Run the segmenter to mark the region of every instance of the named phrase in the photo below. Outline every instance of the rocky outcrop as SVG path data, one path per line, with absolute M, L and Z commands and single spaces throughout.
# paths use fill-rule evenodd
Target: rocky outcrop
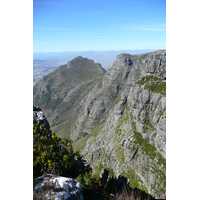
M 166 50 L 159 51 L 138 55 L 122 54 L 118 55 L 112 66 L 106 73 L 103 78 L 97 78 L 92 81 L 88 82 L 83 81 L 76 84 L 71 91 L 66 93 L 65 98 L 59 100 L 58 106 L 52 109 L 54 111 L 47 111 L 51 119 L 63 119 L 56 126 L 55 131 L 64 128 L 69 132 L 61 136 L 66 137 L 68 133 L 70 137 L 74 142 L 74 148 L 81 151 L 82 155 L 93 168 L 94 172 L 100 176 L 106 168 L 109 172 L 109 177 L 113 176 L 117 177 L 120 175 L 126 176 L 129 181 L 130 186 L 141 189 L 157 198 L 164 198 L 166 189 L 166 92 Z M 49 84 L 51 99 L 48 104 L 51 108 L 54 91 L 50 79 L 47 79 L 44 84 Z M 64 87 L 60 86 L 59 91 L 64 91 Z M 62 107 L 62 117 L 58 111 Z M 73 99 L 73 104 L 68 103 Z M 70 118 L 68 115 L 70 109 Z
M 38 178 L 34 180 L 34 191 L 33 196 L 34 194 L 34 199 L 45 199 L 70 200 L 83 200 L 81 184 L 77 181 L 73 179 L 59 176 L 55 176 L 51 174 L 48 175 L 39 177 Z
M 33 117 L 34 123 L 37 123 L 39 125 L 44 124 L 44 126 L 46 129 L 50 129 L 50 127 L 49 123 L 44 114 L 39 106 L 37 106 L 33 105 Z

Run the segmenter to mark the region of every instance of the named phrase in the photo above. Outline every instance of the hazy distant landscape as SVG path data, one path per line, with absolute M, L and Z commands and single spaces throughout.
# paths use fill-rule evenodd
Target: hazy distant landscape
M 132 50 L 112 51 L 83 51 L 65 52 L 61 52 L 41 53 L 34 53 L 33 56 L 33 84 L 40 80 L 43 76 L 48 74 L 53 71 L 59 66 L 65 64 L 66 64 L 71 60 L 78 56 L 86 57 L 93 60 L 98 63 L 100 63 L 102 67 L 106 70 L 111 66 L 117 55 L 121 54 L 119 53 L 139 54 L 155 51 L 152 49 L 145 49 L 143 50 Z

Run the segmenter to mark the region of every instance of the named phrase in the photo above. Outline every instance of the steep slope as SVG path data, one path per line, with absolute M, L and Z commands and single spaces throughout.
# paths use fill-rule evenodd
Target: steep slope
M 90 91 L 86 98 L 82 100 L 82 112 L 80 112 L 76 124 L 77 129 L 71 133 L 72 139 L 77 140 L 79 134 L 85 133 L 86 136 L 80 140 L 75 142 L 74 147 L 80 150 L 86 159 L 95 169 L 97 174 L 102 174 L 104 168 L 108 169 L 111 175 L 117 176 L 122 175 L 126 176 L 129 180 L 132 187 L 137 187 L 144 190 L 157 198 L 165 197 L 166 177 L 165 173 L 166 169 L 166 83 L 166 51 L 158 51 L 156 52 L 140 55 L 134 55 L 122 54 L 118 56 L 113 64 L 104 77 L 103 82 Z
M 58 134 L 61 129 L 67 130 L 71 138 L 74 142 L 74 148 L 81 151 L 87 161 L 93 168 L 96 174 L 101 176 L 106 168 L 109 172 L 109 176 L 117 176 L 122 175 L 128 178 L 129 182 L 132 187 L 136 187 L 158 198 L 165 198 L 166 182 L 166 118 L 166 50 L 139 55 L 119 54 L 112 66 L 107 72 L 103 78 L 97 78 L 90 81 L 83 81 L 85 88 L 74 93 L 69 91 L 62 96 L 63 91 L 67 91 L 67 84 L 63 85 L 56 85 L 50 81 L 51 73 L 48 78 L 48 81 L 40 82 L 40 87 L 34 87 L 35 91 L 34 96 L 35 100 L 39 100 L 37 104 L 41 107 L 45 106 L 45 113 L 49 112 L 49 120 Z M 79 88 L 82 82 L 76 78 L 74 89 Z M 48 94 L 46 91 L 52 94 L 49 99 L 44 94 Z M 36 93 L 43 88 L 43 94 Z M 54 82 L 59 81 L 58 77 L 55 77 Z M 74 103 L 70 104 L 71 100 L 72 98 Z M 41 95 L 46 99 L 42 100 Z M 54 102 L 56 92 L 56 102 Z M 49 101 L 45 105 L 46 100 Z
M 65 137 L 68 135 L 71 129 L 72 122 L 76 119 L 78 111 L 80 107 L 77 102 L 78 102 L 94 87 L 95 83 L 99 82 L 102 78 L 106 71 L 102 68 L 100 64 L 96 63 L 92 60 L 79 56 L 74 59 L 67 64 L 59 67 L 53 72 L 44 77 L 36 84 L 34 86 L 33 92 L 34 96 L 33 103 L 40 106 L 43 110 L 48 118 L 51 125 L 53 131 L 56 131 L 59 136 Z

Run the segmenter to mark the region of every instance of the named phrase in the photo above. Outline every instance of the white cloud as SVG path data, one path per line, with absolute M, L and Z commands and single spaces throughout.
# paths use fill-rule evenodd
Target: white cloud
M 134 25 L 125 25 L 121 26 L 116 26 L 111 28 L 114 29 L 124 31 L 166 31 L 166 26 L 164 25 L 140 25 L 142 26 Z

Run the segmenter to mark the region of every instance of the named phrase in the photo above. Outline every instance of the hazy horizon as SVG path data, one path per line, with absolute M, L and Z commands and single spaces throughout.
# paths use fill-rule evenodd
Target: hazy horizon
M 59 53 L 69 53 L 84 52 L 121 52 L 125 51 L 123 52 L 130 51 L 150 51 L 165 50 L 163 49 L 122 49 L 118 50 L 80 50 L 66 51 L 68 50 L 64 51 L 58 51 L 42 52 L 33 52 L 33 54 L 51 54 L 56 53 L 54 54 Z
M 79 56 L 85 57 L 92 60 L 97 63 L 100 63 L 102 67 L 106 70 L 111 66 L 115 59 L 117 55 L 122 54 L 120 53 L 139 54 L 155 51 L 156 50 L 150 49 L 152 50 L 131 50 L 111 51 L 87 51 L 59 52 L 39 53 L 33 53 L 33 80 L 34 84 L 36 82 L 45 75 L 53 71 L 59 66 L 66 64 L 71 60 Z
M 137 54 L 141 54 L 156 51 L 155 49 L 143 49 L 139 50 L 118 50 L 98 51 L 74 51 L 54 52 L 39 52 L 33 53 L 33 68 L 39 67 L 40 68 L 45 66 L 46 67 L 54 67 L 54 68 L 62 64 L 67 64 L 67 62 L 79 56 L 85 57 L 101 64 L 103 68 L 107 70 L 111 63 L 115 60 L 116 56 L 122 53 Z M 36 62 L 38 61 L 44 61 L 42 62 Z

